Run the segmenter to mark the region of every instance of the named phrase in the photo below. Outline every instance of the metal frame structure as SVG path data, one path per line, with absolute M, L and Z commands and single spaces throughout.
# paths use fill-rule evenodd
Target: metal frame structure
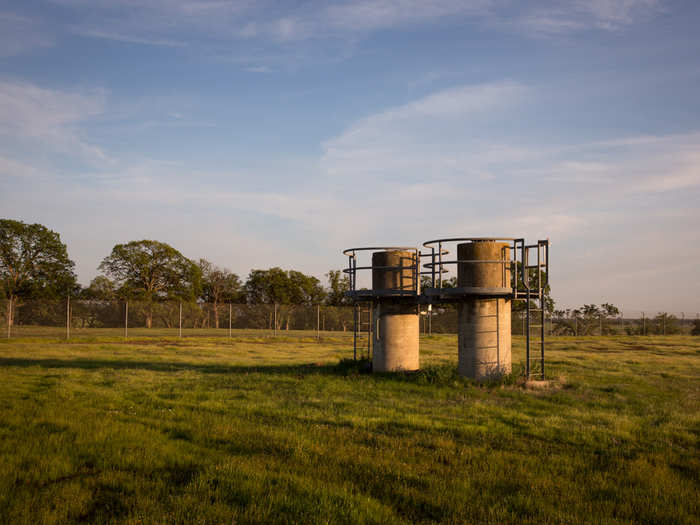
M 355 360 L 358 353 L 358 336 L 363 333 L 362 306 L 367 305 L 369 318 L 367 324 L 367 357 L 371 358 L 372 322 L 372 309 L 376 301 L 381 298 L 415 301 L 416 305 L 457 302 L 468 296 L 477 297 L 509 298 L 514 301 L 526 301 L 526 354 L 525 371 L 528 378 L 537 375 L 543 380 L 545 376 L 545 295 L 549 273 L 549 240 L 539 240 L 534 244 L 527 244 L 524 238 L 490 237 L 460 237 L 436 239 L 424 242 L 423 246 L 431 251 L 424 253 L 414 247 L 400 247 L 386 246 L 349 248 L 342 252 L 348 257 L 348 267 L 342 270 L 350 278 L 350 289 L 346 294 L 352 301 L 355 307 L 353 329 L 353 347 Z M 447 267 L 461 263 L 490 264 L 503 264 L 503 286 L 494 288 L 470 287 L 443 288 L 443 274 L 450 272 Z M 412 269 L 413 280 L 409 290 L 401 289 L 380 290 L 357 289 L 357 272 L 364 270 L 385 269 L 408 269 Z M 453 243 L 477 241 L 508 242 L 508 258 L 496 260 L 475 260 L 445 259 L 451 253 L 444 245 Z M 414 264 L 407 266 L 386 266 L 358 265 L 358 252 L 372 252 L 377 251 L 409 251 L 415 254 Z M 422 291 L 420 281 L 422 275 L 431 275 L 431 286 Z M 540 312 L 540 324 L 533 324 L 533 312 Z M 533 344 L 539 344 L 539 356 L 532 356 Z M 532 339 L 532 328 L 539 328 L 539 339 Z M 426 257 L 431 260 L 421 266 L 421 257 Z M 532 362 L 539 363 L 539 370 L 533 371 Z M 510 269 L 510 283 L 506 282 L 506 271 Z M 533 301 L 537 301 L 536 308 L 531 307 Z M 529 263 L 536 256 L 536 264 Z
M 539 240 L 534 244 L 527 244 L 523 238 L 490 237 L 462 237 L 437 239 L 424 242 L 423 246 L 429 249 L 430 262 L 424 264 L 423 268 L 428 268 L 431 276 L 431 287 L 426 288 L 424 294 L 429 303 L 455 302 L 467 296 L 486 297 L 502 297 L 517 301 L 521 300 L 526 302 L 526 348 L 525 371 L 528 378 L 538 374 L 542 380 L 545 376 L 545 294 L 549 273 L 549 240 Z M 462 264 L 460 263 L 489 264 L 503 264 L 503 286 L 492 288 L 466 287 L 442 288 L 442 274 L 448 271 L 445 266 Z M 457 258 L 449 260 L 443 258 L 449 251 L 444 248 L 444 244 L 479 241 L 500 242 L 509 243 L 509 253 L 507 259 L 491 260 L 461 260 Z M 540 312 L 540 324 L 532 324 L 532 312 Z M 532 357 L 532 343 L 539 343 L 539 356 Z M 539 340 L 532 340 L 532 328 L 539 328 Z M 536 251 L 536 264 L 530 264 L 531 252 Z M 533 373 L 532 361 L 539 362 L 539 371 Z M 506 272 L 510 269 L 510 283 L 506 283 Z M 537 301 L 537 308 L 532 308 L 532 301 Z M 531 270 L 535 270 L 534 280 Z
M 381 247 L 364 247 L 350 248 L 342 251 L 348 258 L 348 267 L 343 269 L 343 273 L 348 274 L 350 281 L 350 289 L 345 293 L 352 301 L 354 306 L 353 325 L 353 357 L 356 361 L 358 354 L 358 340 L 364 331 L 365 324 L 361 316 L 365 311 L 369 317 L 366 323 L 367 343 L 367 359 L 371 359 L 371 347 L 373 331 L 372 322 L 374 303 L 381 298 L 391 298 L 418 302 L 420 298 L 420 250 L 415 247 L 406 247 L 385 246 Z M 399 289 L 373 290 L 369 289 L 357 289 L 357 271 L 374 269 L 393 270 L 411 269 L 413 277 L 409 290 Z M 358 265 L 359 252 L 375 252 L 378 251 L 406 251 L 414 253 L 413 265 L 388 266 Z

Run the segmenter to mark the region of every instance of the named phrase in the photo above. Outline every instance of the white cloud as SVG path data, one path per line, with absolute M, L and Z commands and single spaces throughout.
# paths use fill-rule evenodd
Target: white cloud
M 81 28 L 77 28 L 76 32 L 84 36 L 102 39 L 119 41 L 129 43 L 141 44 L 166 47 L 187 47 L 188 44 L 184 42 L 174 40 L 159 38 L 149 38 L 126 34 L 121 34 L 113 32 L 102 31 L 98 29 Z
M 5 141 L 14 140 L 26 141 L 37 146 L 73 153 L 77 150 L 83 156 L 103 159 L 105 155 L 99 148 L 90 144 L 83 139 L 76 128 L 78 124 L 103 112 L 104 100 L 104 93 L 93 93 L 87 94 L 66 92 L 42 88 L 35 85 L 21 82 L 0 81 L 0 136 L 5 136 Z
M 185 47 L 217 57 L 235 54 L 238 60 L 256 65 L 282 65 L 294 61 L 315 60 L 344 54 L 342 47 L 358 41 L 372 32 L 437 23 L 472 24 L 538 35 L 558 35 L 589 29 L 616 30 L 650 18 L 664 9 L 660 0 L 575 0 L 565 3 L 544 0 L 522 3 L 511 0 L 353 0 L 329 3 L 318 0 L 296 3 L 245 0 L 235 1 L 152 0 L 143 2 L 129 1 L 52 0 L 76 21 L 63 28 L 54 22 L 6 13 L 5 18 L 21 18 L 21 30 L 13 20 L 5 23 L 0 12 L 0 36 L 0 43 L 6 41 L 0 52 L 15 54 L 35 47 L 50 45 L 65 32 L 96 38 L 139 44 L 178 48 Z M 312 45 L 318 40 L 325 40 L 326 46 Z M 232 49 L 231 42 L 238 44 Z
M 614 29 L 624 25 L 628 25 L 655 14 L 661 10 L 661 2 L 658 0 L 580 0 L 574 5 L 583 13 L 588 13 L 593 19 L 598 26 L 608 29 Z
M 485 15 L 494 3 L 493 0 L 473 0 L 469 1 L 449 0 L 389 0 L 385 1 L 369 0 L 356 1 L 330 5 L 323 13 L 322 20 L 335 27 L 351 31 L 367 31 L 395 27 L 400 25 L 422 23 L 428 21 L 451 16 L 478 15 Z
M 13 177 L 29 179 L 30 178 L 36 179 L 41 176 L 41 172 L 32 165 L 8 158 L 0 156 L 0 176 L 7 178 L 8 180 Z
M 662 11 L 661 0 L 577 0 L 567 5 L 540 3 L 534 4 L 518 17 L 510 21 L 504 18 L 501 22 L 523 28 L 526 32 L 547 35 L 559 35 L 593 28 L 612 31 L 621 29 L 632 24 L 647 20 Z
M 281 161 L 273 171 L 284 170 L 296 184 L 259 190 L 241 188 L 241 181 L 253 175 L 244 173 L 205 173 L 184 164 L 142 161 L 103 162 L 84 179 L 59 180 L 48 170 L 26 159 L 0 157 L 0 180 L 3 210 L 25 220 L 45 222 L 72 236 L 90 258 L 80 268 L 94 268 L 114 242 L 149 236 L 170 242 L 191 256 L 207 256 L 244 274 L 250 267 L 277 264 L 281 256 L 287 266 L 318 274 L 343 264 L 339 251 L 351 245 L 414 244 L 440 236 L 489 235 L 524 236 L 529 239 L 551 237 L 554 243 L 556 295 L 563 303 L 612 301 L 631 284 L 624 267 L 643 257 L 645 267 L 664 279 L 667 300 L 690 304 L 700 290 L 665 272 L 679 257 L 700 258 L 700 240 L 689 226 L 700 222 L 700 211 L 694 203 L 700 196 L 700 133 L 622 137 L 608 141 L 560 143 L 555 137 L 527 137 L 531 116 L 556 109 L 546 91 L 512 82 L 460 86 L 437 92 L 357 120 L 337 136 L 324 142 L 321 158 L 301 166 Z M 51 91 L 30 85 L 4 82 L 0 86 L 0 135 L 20 135 L 36 144 L 80 141 L 79 124 L 102 113 L 102 96 Z M 606 283 L 605 287 L 576 284 L 587 277 Z M 656 242 L 663 249 L 646 253 L 647 242 Z M 262 179 L 271 174 L 260 171 L 254 176 Z M 99 250 L 84 239 L 95 239 Z M 668 210 L 683 210 L 683 214 L 669 214 Z M 301 182 L 313 177 L 313 186 Z
M 337 194 L 353 204 L 368 226 L 361 244 L 371 242 L 375 227 L 400 240 L 422 240 L 439 236 L 498 235 L 553 239 L 556 264 L 552 271 L 560 290 L 556 294 L 565 305 L 578 301 L 599 302 L 625 296 L 641 304 L 643 295 L 624 292 L 631 285 L 626 277 L 624 287 L 606 276 L 607 292 L 596 285 L 578 285 L 592 275 L 625 273 L 625 266 L 615 267 L 617 258 L 631 265 L 636 257 L 647 258 L 645 265 L 665 279 L 667 308 L 690 303 L 694 292 L 685 289 L 682 280 L 665 271 L 678 256 L 678 246 L 686 246 L 687 233 L 679 224 L 700 222 L 700 209 L 689 204 L 700 197 L 700 133 L 657 136 L 633 136 L 604 141 L 561 143 L 558 137 L 532 139 L 522 132 L 529 126 L 509 128 L 508 122 L 528 122 L 542 111 L 557 111 L 546 92 L 513 83 L 461 87 L 437 93 L 361 119 L 325 144 L 321 167 L 338 188 Z M 618 244 L 624 240 L 627 252 L 611 260 L 609 243 Z M 700 243 L 692 243 L 684 257 L 700 257 Z M 648 238 L 666 248 L 648 253 Z M 668 215 L 669 207 L 685 209 L 683 216 Z M 499 123 L 495 131 L 488 126 L 494 121 Z

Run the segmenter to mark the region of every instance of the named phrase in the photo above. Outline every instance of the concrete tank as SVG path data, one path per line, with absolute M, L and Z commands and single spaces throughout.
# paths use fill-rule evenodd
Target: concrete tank
M 494 378 L 511 372 L 511 300 L 507 297 L 493 297 L 488 290 L 483 290 L 483 295 L 467 295 L 458 305 L 458 370 L 460 375 L 478 380 Z M 490 289 L 511 288 L 510 270 L 507 264 L 474 262 L 474 263 L 458 263 L 458 286 Z M 482 261 L 510 260 L 508 243 L 489 241 L 473 241 L 457 245 L 458 260 Z
M 419 369 L 419 312 L 416 297 L 412 295 L 401 297 L 395 293 L 400 291 L 409 292 L 416 291 L 419 284 L 416 273 L 416 252 L 392 250 L 372 253 L 372 290 L 378 292 L 373 309 L 373 372 L 413 371 Z

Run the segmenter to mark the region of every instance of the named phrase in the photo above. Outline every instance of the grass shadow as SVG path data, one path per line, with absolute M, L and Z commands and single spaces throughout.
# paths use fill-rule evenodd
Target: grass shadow
M 49 369 L 73 369 L 94 370 L 103 369 L 126 370 L 144 370 L 158 372 L 169 372 L 192 371 L 203 373 L 224 374 L 244 374 L 303 375 L 315 374 L 330 375 L 352 375 L 370 372 L 366 361 L 342 360 L 335 364 L 326 364 L 308 363 L 284 365 L 237 365 L 215 364 L 200 364 L 185 362 L 128 360 L 32 358 L 16 358 L 0 357 L 0 367 L 19 367 L 23 368 L 38 367 Z
M 402 382 L 423 385 L 439 385 L 466 386 L 472 384 L 490 388 L 508 384 L 515 384 L 517 374 L 510 374 L 498 379 L 477 382 L 460 376 L 454 364 L 444 364 L 430 365 L 415 371 L 383 373 L 371 373 L 371 361 L 365 360 L 342 359 L 334 364 L 307 363 L 283 365 L 247 365 L 201 364 L 186 362 L 129 360 L 32 358 L 13 358 L 1 357 L 0 367 L 40 367 L 48 369 L 72 369 L 95 370 L 102 369 L 125 370 L 143 370 L 157 372 L 174 372 L 191 371 L 207 374 L 261 374 L 294 376 L 298 378 L 314 375 L 321 375 L 347 377 L 364 375 L 378 381 Z

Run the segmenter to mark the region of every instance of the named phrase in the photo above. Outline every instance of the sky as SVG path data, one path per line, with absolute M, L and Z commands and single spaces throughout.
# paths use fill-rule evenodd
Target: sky
M 192 259 L 205 258 L 246 278 L 251 269 L 277 266 L 313 274 L 325 282 L 325 272 L 345 265 L 342 249 L 359 246 L 413 246 L 440 237 L 501 236 L 551 240 L 551 286 L 557 309 L 610 301 L 626 311 L 700 312 L 700 109 L 700 2 L 661 0 L 463 0 L 312 1 L 140 0 L 0 0 L 0 216 L 45 225 L 61 234 L 83 285 L 98 274 L 97 266 L 115 244 L 147 238 L 167 242 Z

